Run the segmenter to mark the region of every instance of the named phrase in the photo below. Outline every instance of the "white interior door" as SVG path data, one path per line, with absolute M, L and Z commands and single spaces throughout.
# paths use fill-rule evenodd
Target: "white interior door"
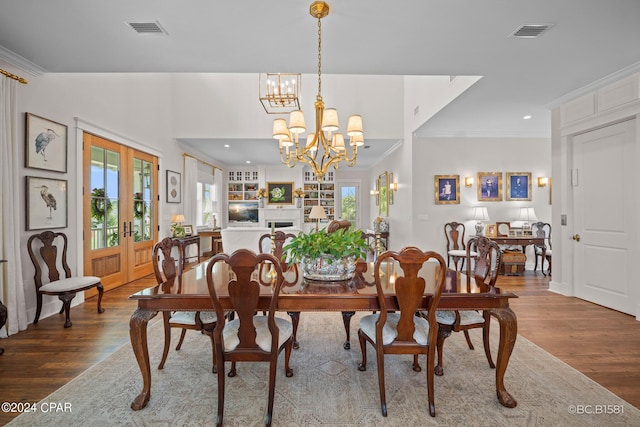
M 635 120 L 631 120 L 575 136 L 573 140 L 573 165 L 571 181 L 573 192 L 575 223 L 573 239 L 575 295 L 580 298 L 630 314 L 634 314 L 633 304 L 636 284 L 634 267 L 638 259 L 635 255 L 636 247 L 638 214 L 637 210 L 638 194 L 634 170 L 634 161 L 637 157 L 635 143 Z

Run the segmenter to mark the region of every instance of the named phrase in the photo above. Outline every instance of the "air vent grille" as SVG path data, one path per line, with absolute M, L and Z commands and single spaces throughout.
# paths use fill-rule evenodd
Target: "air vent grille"
M 156 21 L 154 22 L 126 22 L 126 24 L 139 34 L 167 34 L 160 24 Z
M 515 30 L 511 35 L 512 37 L 523 38 L 537 38 L 541 36 L 545 32 L 553 26 L 553 24 L 524 24 Z

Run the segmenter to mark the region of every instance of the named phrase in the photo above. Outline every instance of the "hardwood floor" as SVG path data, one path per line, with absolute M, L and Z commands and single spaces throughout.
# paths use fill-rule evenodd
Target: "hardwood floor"
M 518 329 L 520 334 L 610 390 L 634 406 L 640 407 L 640 324 L 634 317 L 574 298 L 561 296 L 548 291 L 548 279 L 539 273 L 526 272 L 525 276 L 500 276 L 498 283 L 503 290 L 515 292 L 521 297 L 510 302 L 518 318 Z M 0 341 L 5 353 L 0 358 L 0 401 L 17 402 L 37 402 L 93 365 L 99 363 L 129 340 L 129 319 L 136 306 L 135 301 L 127 300 L 130 294 L 155 284 L 153 276 L 148 277 L 107 292 L 103 299 L 104 314 L 96 313 L 96 299 L 92 298 L 80 305 L 72 308 L 71 315 L 73 326 L 68 329 L 63 329 L 64 315 L 55 315 L 42 320 L 36 325 L 29 325 L 27 330 Z M 0 412 L 0 425 L 5 424 L 18 414 Z M 599 402 L 576 402 L 593 405 Z

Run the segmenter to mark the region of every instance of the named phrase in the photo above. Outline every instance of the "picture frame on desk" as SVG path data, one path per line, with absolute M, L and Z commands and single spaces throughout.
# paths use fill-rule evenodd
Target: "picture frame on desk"
M 496 237 L 507 237 L 509 236 L 510 228 L 510 222 L 496 222 Z
M 486 237 L 492 238 L 493 237 L 497 237 L 497 225 L 495 224 L 488 224 L 486 227 Z
M 183 225 L 184 233 L 184 237 L 188 237 L 193 236 L 193 229 L 192 225 Z

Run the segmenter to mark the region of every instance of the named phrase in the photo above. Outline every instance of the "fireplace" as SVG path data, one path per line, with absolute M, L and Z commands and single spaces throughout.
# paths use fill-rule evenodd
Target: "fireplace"
M 274 228 L 293 227 L 294 223 L 293 221 L 267 221 L 267 227 L 270 228 Z

